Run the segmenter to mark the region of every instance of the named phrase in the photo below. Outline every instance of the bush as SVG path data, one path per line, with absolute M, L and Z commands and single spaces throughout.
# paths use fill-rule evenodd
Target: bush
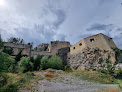
M 4 42 L 0 39 L 0 50 L 2 50 L 4 46 Z
M 23 72 L 32 71 L 32 67 L 31 62 L 29 57 L 22 57 L 19 63 L 18 62 L 19 67 L 19 71 L 23 73 Z
M 15 72 L 16 71 L 17 61 L 14 61 L 16 60 L 11 57 L 9 57 L 11 62 L 10 61 L 10 65 L 8 69 L 8 72 Z
M 52 56 L 48 61 L 48 68 L 59 69 L 63 69 L 63 66 L 61 58 L 55 54 L 55 55 Z
M 19 82 L 7 85 L 7 87 L 2 88 L 1 87 L 0 92 L 18 92 L 19 88 L 18 85 L 19 87 L 19 83 L 17 83 Z
M 20 60 L 22 57 L 22 51 L 21 49 L 17 55 L 16 55 L 15 59 L 16 61 L 20 61 Z
M 1 73 L 0 76 L 0 88 L 7 84 L 7 76 L 5 74 Z
M 43 69 L 44 70 L 48 68 L 48 60 L 45 55 L 43 58 L 42 56 L 41 62 L 40 69 Z
M 13 48 L 8 47 L 4 47 L 3 52 L 7 54 L 12 55 L 13 53 Z
M 0 72 L 8 72 L 8 67 L 10 66 L 11 60 L 9 57 L 10 56 L 2 52 L 0 52 Z
M 37 55 L 35 59 L 34 60 L 33 69 L 35 70 L 39 70 L 40 68 L 41 61 L 40 56 L 41 55 Z

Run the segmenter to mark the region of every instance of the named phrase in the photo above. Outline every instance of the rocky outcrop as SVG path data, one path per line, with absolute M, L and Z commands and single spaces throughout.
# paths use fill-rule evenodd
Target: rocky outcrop
M 86 47 L 88 48 L 85 48 L 80 52 L 76 54 L 69 56 L 67 60 L 68 61 L 68 65 L 74 70 L 88 70 L 93 69 L 91 70 L 96 69 L 105 69 L 107 68 L 106 59 L 109 59 L 113 66 L 116 60 L 115 56 L 115 52 L 111 50 L 112 51 L 102 50 L 98 48 L 92 48 Z

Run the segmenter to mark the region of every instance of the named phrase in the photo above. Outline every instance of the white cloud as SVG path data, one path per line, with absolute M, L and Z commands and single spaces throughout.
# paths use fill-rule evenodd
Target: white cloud
M 116 34 L 114 34 L 115 31 L 122 26 L 121 16 L 122 12 L 121 13 L 122 8 L 121 4 L 121 0 L 70 0 L 5 0 L 6 2 L 6 7 L 0 8 L 0 32 L 2 35 L 3 39 L 6 39 L 12 36 L 21 37 L 23 37 L 26 41 L 26 42 L 30 41 L 34 41 L 35 45 L 42 43 L 42 42 L 46 42 L 46 43 L 52 40 L 66 40 L 71 42 L 71 44 L 74 44 L 81 39 L 88 36 L 101 32 L 110 36 L 113 37 L 118 47 L 122 48 L 122 45 L 119 44 L 122 42 L 119 42 L 121 38 L 120 31 L 122 34 L 121 30 L 116 32 Z M 93 30 L 89 32 L 85 29 L 91 28 L 89 27 L 96 23 L 101 24 L 105 27 L 104 25 L 109 29 L 97 30 Z M 114 27 L 114 29 L 108 27 L 111 24 L 119 27 Z M 100 27 L 96 29 L 100 29 Z M 112 30 L 111 32 L 109 31 Z

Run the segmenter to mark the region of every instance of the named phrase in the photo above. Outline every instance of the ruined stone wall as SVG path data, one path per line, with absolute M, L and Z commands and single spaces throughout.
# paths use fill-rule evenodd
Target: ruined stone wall
M 70 47 L 67 47 L 59 49 L 57 53 L 55 54 L 58 56 L 62 59 L 63 65 L 67 65 L 67 62 L 68 54 L 70 51 Z
M 74 45 L 70 47 L 70 52 L 71 56 L 73 54 L 75 54 L 79 52 L 84 48 L 86 47 L 85 44 L 84 40 L 85 39 L 81 40 L 77 43 Z
M 52 53 L 53 54 L 57 53 L 58 49 L 62 48 L 69 47 L 71 46 L 69 42 L 63 41 L 51 41 L 51 42 L 48 48 L 48 51 Z
M 86 47 L 95 48 L 97 47 L 98 48 L 105 50 L 112 50 L 111 47 L 117 48 L 115 44 L 111 38 L 104 35 L 100 33 L 101 34 L 99 34 L 85 38 L 84 39 L 79 41 L 79 42 L 74 45 L 70 47 L 70 52 L 71 56 L 73 54 L 79 53 L 79 51 L 80 51 Z
M 112 64 L 114 64 L 116 60 L 115 56 L 115 52 L 114 51 L 102 50 L 98 48 L 92 48 L 86 47 L 88 48 L 85 48 L 80 52 L 76 54 L 70 55 L 67 59 L 68 65 L 74 70 L 83 70 L 98 69 L 102 69 L 107 67 L 106 60 L 110 55 L 109 61 L 110 60 Z
M 31 45 L 21 44 L 17 44 L 6 42 L 4 45 L 4 46 L 13 48 L 13 55 L 17 55 L 18 54 L 21 49 L 22 51 L 22 55 L 32 56 L 31 55 L 31 50 L 32 46 Z
M 86 46 L 92 48 L 98 47 L 98 48 L 106 50 L 110 50 L 110 48 L 108 44 L 108 42 L 107 44 L 102 34 L 98 34 L 93 36 L 85 38 L 84 38 Z
M 37 46 L 37 51 L 47 51 L 48 47 L 49 44 L 42 43 L 44 44 L 39 44 L 41 45 Z
M 117 48 L 117 47 L 112 39 L 113 38 L 108 37 L 104 35 L 102 35 L 104 38 L 106 42 L 109 46 L 109 48 Z
M 53 54 L 49 52 L 45 51 L 40 51 L 42 52 L 38 51 L 32 51 L 31 53 L 31 57 L 32 56 L 36 57 L 37 55 L 44 56 L 52 56 Z

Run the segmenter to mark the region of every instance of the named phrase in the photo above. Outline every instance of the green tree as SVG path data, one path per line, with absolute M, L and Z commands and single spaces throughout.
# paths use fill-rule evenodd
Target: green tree
M 24 40 L 19 38 L 12 37 L 8 39 L 8 43 L 9 42 L 17 44 L 24 44 Z

